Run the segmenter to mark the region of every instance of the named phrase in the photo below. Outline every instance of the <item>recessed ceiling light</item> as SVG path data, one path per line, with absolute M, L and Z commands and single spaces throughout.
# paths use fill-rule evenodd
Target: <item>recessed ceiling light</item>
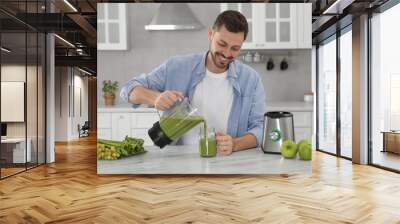
M 93 75 L 91 73 L 85 70 L 78 67 L 78 71 L 79 70 L 84 73 L 89 75 L 89 76 Z
M 322 14 L 341 14 L 343 13 L 343 9 L 347 7 L 355 1 L 356 0 L 335 0 L 327 9 L 326 8 Z
M 60 36 L 56 34 L 53 35 L 68 45 L 74 48 L 75 48 L 75 45 L 74 45 L 70 42 Z
M 64 1 L 73 11 L 78 12 L 78 11 L 68 0 L 64 0 Z
M 1 47 L 1 51 L 3 51 L 7 53 L 10 53 L 12 51 L 4 47 Z

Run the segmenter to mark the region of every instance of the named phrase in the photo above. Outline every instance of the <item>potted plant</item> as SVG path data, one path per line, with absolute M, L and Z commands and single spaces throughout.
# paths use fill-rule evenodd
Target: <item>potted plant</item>
M 103 86 L 102 90 L 104 94 L 105 95 L 103 95 L 105 103 L 106 106 L 110 106 L 114 105 L 115 97 L 115 93 L 118 88 L 118 82 L 116 81 L 112 82 L 111 80 L 104 80 L 103 82 Z

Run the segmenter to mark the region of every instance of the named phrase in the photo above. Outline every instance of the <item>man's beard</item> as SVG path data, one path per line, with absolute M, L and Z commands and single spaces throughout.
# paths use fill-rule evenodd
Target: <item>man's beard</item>
M 223 56 L 224 55 L 218 52 L 215 52 L 215 53 L 210 50 L 209 51 L 211 55 L 212 60 L 215 66 L 221 69 L 223 69 L 227 68 L 232 61 L 233 61 L 233 57 L 231 57 L 227 58 Z

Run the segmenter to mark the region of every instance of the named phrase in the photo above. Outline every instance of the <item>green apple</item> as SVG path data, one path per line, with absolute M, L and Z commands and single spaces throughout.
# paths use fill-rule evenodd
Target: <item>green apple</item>
M 312 158 L 312 149 L 310 141 L 306 139 L 302 139 L 298 144 L 298 150 L 300 159 L 305 160 L 311 160 Z
M 311 145 L 310 141 L 307 139 L 303 139 L 301 140 L 297 143 L 298 147 L 298 149 L 299 149 L 301 145 L 306 144 L 307 144 Z
M 294 158 L 296 156 L 298 148 L 296 143 L 290 140 L 285 140 L 282 144 L 280 150 L 283 157 L 288 158 Z

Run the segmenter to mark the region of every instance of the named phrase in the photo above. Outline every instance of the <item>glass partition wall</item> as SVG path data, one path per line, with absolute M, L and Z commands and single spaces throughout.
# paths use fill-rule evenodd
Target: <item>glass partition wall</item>
M 347 27 L 347 28 L 340 37 L 340 58 L 339 62 L 340 66 L 340 152 L 341 156 L 348 158 L 352 158 L 352 38 L 351 25 Z
M 318 87 L 318 136 L 318 149 L 319 149 L 332 154 L 336 154 L 337 145 L 336 130 L 336 100 L 337 102 L 336 94 L 337 90 L 336 85 L 337 80 L 336 67 L 336 37 L 334 36 L 320 45 L 318 49 Z
M 323 41 L 317 45 L 317 56 L 316 58 L 317 70 L 317 150 L 348 159 L 352 159 L 352 66 L 352 26 L 349 25 Z
M 0 158 L 0 178 L 2 179 L 15 174 L 45 163 L 45 88 L 45 61 L 46 57 L 45 48 L 45 34 L 19 21 L 11 15 L 3 11 L 0 11 L 0 40 L 1 52 L 0 61 L 1 71 L 0 75 L 1 89 L 0 109 L 1 131 Z M 38 1 L 26 3 L 21 1 L 18 6 L 26 12 L 38 12 L 34 10 L 39 10 Z M 12 27 L 8 23 L 13 23 Z
M 370 163 L 376 166 L 398 172 L 400 172 L 400 66 L 398 54 L 400 50 L 400 44 L 399 42 L 400 34 L 396 28 L 400 19 L 400 4 L 398 4 L 383 12 L 374 14 L 370 19 L 371 23 L 371 63 L 370 104 L 370 138 L 371 142 L 370 147 Z
M 369 43 L 368 48 L 369 55 L 368 68 L 369 77 L 368 92 L 368 118 L 369 122 L 368 145 L 368 164 L 396 172 L 400 172 L 400 64 L 398 59 L 400 32 L 395 28 L 400 20 L 400 4 L 390 1 L 370 13 L 369 17 L 368 36 Z M 317 94 L 317 150 L 332 154 L 349 159 L 352 159 L 352 96 L 352 78 L 352 27 L 350 25 L 336 33 L 336 37 L 332 37 L 317 44 Z M 334 104 L 337 109 L 332 109 Z M 330 87 L 336 84 L 336 88 Z M 336 49 L 332 46 L 336 44 Z M 327 55 L 328 51 L 332 55 Z M 332 119 L 333 115 L 337 119 Z M 336 73 L 331 75 L 328 73 Z M 329 93 L 332 97 L 328 97 Z
M 1 178 L 26 170 L 26 166 L 25 159 L 30 156 L 30 150 L 27 154 L 26 134 L 26 120 L 25 115 L 26 109 L 25 105 L 27 65 L 26 64 L 26 32 L 21 32 L 7 33 L 1 32 L 1 45 L 2 49 L 1 56 L 1 104 L 0 108 L 1 112 L 1 120 L 2 132 L 0 148 L 1 152 Z

